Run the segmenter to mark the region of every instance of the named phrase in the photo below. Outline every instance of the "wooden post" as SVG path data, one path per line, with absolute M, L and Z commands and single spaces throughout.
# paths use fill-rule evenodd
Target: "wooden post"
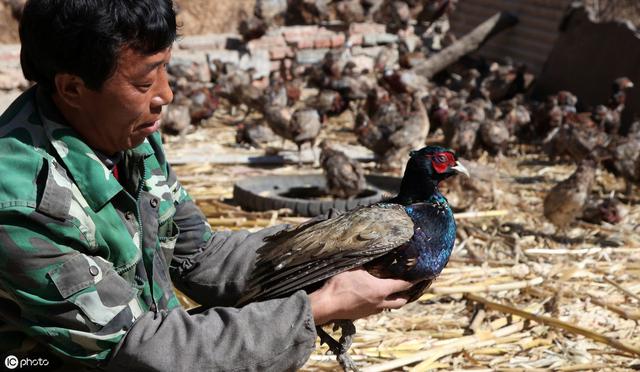
M 502 12 L 496 14 L 478 26 L 473 30 L 453 44 L 413 68 L 414 72 L 430 79 L 436 74 L 444 69 L 465 55 L 481 47 L 488 40 L 499 33 L 513 26 L 519 22 L 518 18 L 513 14 L 506 12 Z

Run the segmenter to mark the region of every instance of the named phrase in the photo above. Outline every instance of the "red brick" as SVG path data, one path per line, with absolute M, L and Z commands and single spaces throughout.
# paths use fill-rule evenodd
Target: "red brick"
M 346 38 L 344 34 L 340 33 L 335 35 L 331 38 L 331 47 L 334 48 L 342 47 L 343 46 L 345 42 L 345 38 Z
M 325 36 L 323 35 L 313 41 L 314 45 L 314 48 L 318 49 L 331 48 L 332 44 L 332 37 L 330 36 Z
M 314 35 L 319 32 L 319 27 L 311 25 L 309 26 L 292 26 L 284 28 L 282 33 L 286 39 L 298 39 L 303 36 Z
M 302 35 L 296 34 L 285 34 L 285 40 L 287 44 L 295 44 L 299 41 L 307 37 Z
M 296 47 L 299 49 L 312 49 L 314 46 L 314 40 L 311 38 L 303 38 L 296 42 Z
M 277 35 L 275 36 L 264 36 L 258 39 L 252 40 L 247 43 L 248 50 L 265 49 L 269 49 L 273 47 L 286 46 L 285 39 L 281 36 Z
M 282 46 L 286 45 L 286 43 L 284 37 L 280 35 L 274 35 L 272 36 L 264 36 L 259 39 L 260 40 L 265 43 L 267 43 L 270 45 L 282 45 Z
M 291 57 L 295 56 L 291 48 L 287 46 L 281 47 L 283 46 L 279 46 L 277 47 L 273 47 L 269 49 L 269 55 L 271 60 L 279 60 L 283 59 L 287 57 Z
M 386 33 L 386 27 L 384 24 L 370 23 L 353 23 L 350 25 L 349 32 L 351 34 L 360 34 L 381 33 Z
M 306 26 L 298 26 L 300 31 L 301 36 L 302 35 L 315 35 L 321 32 L 326 29 L 325 28 L 313 25 L 308 25 Z

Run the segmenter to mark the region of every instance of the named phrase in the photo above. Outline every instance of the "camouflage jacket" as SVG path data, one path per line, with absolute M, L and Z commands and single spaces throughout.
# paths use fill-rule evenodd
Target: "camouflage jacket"
M 300 367 L 312 352 L 316 335 L 307 296 L 301 291 L 288 298 L 249 305 L 239 309 L 230 307 L 239 297 L 255 259 L 255 250 L 273 229 L 251 234 L 247 232 L 212 232 L 205 218 L 179 183 L 164 156 L 159 135 L 155 133 L 139 146 L 124 153 L 119 182 L 100 159 L 64 121 L 49 97 L 36 86 L 20 96 L 0 118 L 0 302 L 0 364 L 8 354 L 32 359 L 44 355 L 55 360 L 54 365 L 78 364 L 88 369 L 181 371 L 216 370 L 288 370 Z M 181 307 L 173 291 L 172 283 L 207 309 L 197 314 L 190 314 Z

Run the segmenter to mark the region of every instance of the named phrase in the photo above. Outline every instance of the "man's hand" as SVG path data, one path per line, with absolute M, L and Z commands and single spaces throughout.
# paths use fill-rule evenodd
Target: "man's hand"
M 331 278 L 319 289 L 309 295 L 314 321 L 318 326 L 333 320 L 343 319 L 354 320 L 378 313 L 385 309 L 396 309 L 408 303 L 406 298 L 391 296 L 394 294 L 411 288 L 412 283 L 401 280 L 391 279 L 380 279 L 361 269 L 357 269 L 339 274 Z

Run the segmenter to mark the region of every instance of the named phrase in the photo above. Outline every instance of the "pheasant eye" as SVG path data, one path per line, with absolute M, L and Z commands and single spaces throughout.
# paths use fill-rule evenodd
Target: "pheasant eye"
M 442 163 L 446 162 L 447 161 L 447 157 L 443 155 L 438 155 L 436 158 L 437 162 Z

